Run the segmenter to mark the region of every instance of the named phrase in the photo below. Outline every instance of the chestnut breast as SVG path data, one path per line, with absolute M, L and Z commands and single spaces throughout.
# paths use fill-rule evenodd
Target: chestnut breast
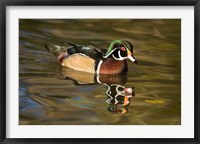
M 123 61 L 116 60 L 113 58 L 108 58 L 104 60 L 100 67 L 100 69 L 99 73 L 102 74 L 118 74 L 123 73 L 128 71 L 127 63 L 124 59 Z

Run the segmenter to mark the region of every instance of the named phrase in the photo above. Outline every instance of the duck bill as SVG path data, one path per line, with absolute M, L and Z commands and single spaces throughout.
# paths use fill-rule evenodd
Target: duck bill
M 136 65 L 137 63 L 137 62 L 135 58 L 133 56 L 131 52 L 128 52 L 128 59 L 135 63 Z

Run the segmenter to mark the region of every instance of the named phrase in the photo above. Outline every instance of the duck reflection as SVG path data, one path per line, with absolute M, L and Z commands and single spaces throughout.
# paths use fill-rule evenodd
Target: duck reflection
M 106 96 L 107 94 L 108 99 L 106 101 L 107 105 L 108 103 L 108 108 L 107 108 L 110 112 L 121 113 L 123 114 L 128 112 L 128 106 L 130 103 L 130 99 L 135 95 L 133 91 L 133 88 L 127 88 L 122 85 L 118 84 L 110 84 L 112 85 L 107 85 Z
M 96 75 L 83 72 L 75 71 L 67 68 L 63 68 L 62 71 L 62 75 L 68 80 L 72 80 L 74 84 L 74 85 L 78 86 L 89 85 L 93 85 L 104 84 L 102 85 L 106 86 L 105 93 L 107 97 L 106 101 L 107 105 L 107 110 L 113 113 L 117 113 L 124 114 L 128 112 L 128 107 L 131 101 L 131 99 L 134 95 L 135 97 L 134 88 L 132 87 L 125 87 L 124 85 L 126 84 L 127 80 L 127 76 L 123 74 L 124 75 L 106 75 L 100 74 L 102 75 Z

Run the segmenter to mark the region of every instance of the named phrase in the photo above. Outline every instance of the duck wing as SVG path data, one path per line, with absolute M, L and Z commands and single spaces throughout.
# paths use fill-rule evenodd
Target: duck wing
M 103 57 L 107 50 L 105 49 L 99 49 L 92 46 L 83 46 L 75 44 L 69 43 L 67 41 L 68 46 L 69 45 L 71 46 L 67 49 L 67 53 L 71 55 L 73 54 L 80 53 L 84 54 L 89 57 L 95 60 L 95 61 L 99 61 L 99 60 L 103 59 Z
M 62 46 L 49 43 L 45 45 L 46 49 L 47 49 L 51 52 L 57 57 L 58 56 L 62 53 L 66 53 L 66 52 L 70 55 L 77 54 L 81 54 L 83 57 L 83 54 L 86 55 L 86 56 L 91 58 L 97 62 L 103 59 L 103 57 L 107 51 L 106 49 L 99 49 L 92 46 L 83 46 L 76 44 L 74 44 L 66 42 L 60 42 L 68 45 L 66 46 L 67 45 Z

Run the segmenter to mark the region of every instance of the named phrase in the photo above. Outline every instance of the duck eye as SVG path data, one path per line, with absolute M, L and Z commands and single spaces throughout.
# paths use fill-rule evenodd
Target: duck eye
M 126 51 L 126 48 L 124 47 L 119 48 L 123 51 Z

